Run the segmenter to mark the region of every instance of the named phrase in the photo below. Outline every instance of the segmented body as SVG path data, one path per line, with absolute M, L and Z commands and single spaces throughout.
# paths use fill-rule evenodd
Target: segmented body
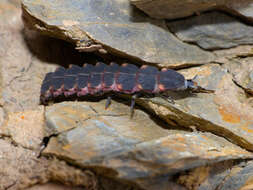
M 68 97 L 74 95 L 80 97 L 90 95 L 101 95 L 108 92 L 131 94 L 141 93 L 139 92 L 154 94 L 161 93 L 165 91 L 171 91 L 184 90 L 188 88 L 187 83 L 183 75 L 173 70 L 167 69 L 158 70 L 156 67 L 144 65 L 140 68 L 132 64 L 126 64 L 120 65 L 113 63 L 109 65 L 99 62 L 95 66 L 87 64 L 82 67 L 74 65 L 67 69 L 60 67 L 54 72 L 48 73 L 46 75 L 41 88 L 41 100 L 42 104 L 45 104 L 49 101 L 59 96 L 63 96 Z

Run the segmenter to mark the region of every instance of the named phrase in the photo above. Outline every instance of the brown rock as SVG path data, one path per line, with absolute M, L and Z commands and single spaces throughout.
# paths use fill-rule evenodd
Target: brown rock
M 7 120 L 5 125 L 1 127 L 1 131 L 2 135 L 11 137 L 14 142 L 24 147 L 32 149 L 39 149 L 41 145 L 42 140 L 45 134 L 44 133 L 44 110 L 42 106 L 37 110 L 32 110 L 23 112 L 11 113 L 8 114 L 8 120 Z
M 153 1 L 145 0 L 130 0 L 131 3 L 136 6 L 150 16 L 155 18 L 159 18 L 174 19 L 181 18 L 189 16 L 196 14 L 197 15 L 204 11 L 211 10 L 223 10 L 233 14 L 239 15 L 247 18 L 248 19 L 252 20 L 252 16 L 253 4 L 251 0 L 209 0 L 208 1 L 198 0 L 189 1 L 185 0 L 181 1 L 171 0 L 151 0 Z
M 253 165 L 252 161 L 247 161 L 249 162 L 242 162 L 238 164 L 235 162 L 226 163 L 222 163 L 209 167 L 209 174 L 205 181 L 199 185 L 198 190 L 212 190 L 216 188 L 218 188 L 222 190 L 231 189 L 235 189 L 248 190 L 252 189 L 252 175 L 253 177 L 252 169 Z
M 0 82 L 1 87 L 0 112 L 0 189 L 17 190 L 24 189 L 38 183 L 42 184 L 53 180 L 63 184 L 81 185 L 89 188 L 93 180 L 83 171 L 58 162 L 49 160 L 44 158 L 37 158 L 39 145 L 43 137 L 44 120 L 43 107 L 38 105 L 39 101 L 40 85 L 45 74 L 51 69 L 55 69 L 54 65 L 44 63 L 46 59 L 50 63 L 55 63 L 57 59 L 53 59 L 53 57 L 60 57 L 56 53 L 52 53 L 52 41 L 48 41 L 45 37 L 43 43 L 38 43 L 37 38 L 28 45 L 33 44 L 36 50 L 39 49 L 36 55 L 31 52 L 24 39 L 23 30 L 23 26 L 21 18 L 20 1 L 16 0 L 9 1 L 5 0 L 0 2 L 0 63 L 1 67 Z M 41 44 L 46 44 L 45 40 L 50 43 L 44 46 Z M 93 175 L 93 179 L 97 178 Z
M 250 58 L 240 59 L 234 59 L 234 63 L 233 61 L 230 65 L 228 65 L 230 71 L 233 75 L 233 79 L 235 83 L 241 87 L 248 93 L 251 95 L 253 95 L 253 67 L 252 63 L 253 59 L 249 57 Z
M 133 119 L 129 119 L 129 110 L 124 105 L 113 103 L 109 110 L 104 110 L 104 101 L 98 103 L 84 102 L 85 103 L 75 102 L 61 103 L 48 107 L 46 112 L 47 130 L 50 135 L 55 134 L 56 136 L 50 138 L 49 144 L 43 152 L 43 155 L 53 155 L 66 160 L 75 165 L 92 168 L 99 174 L 116 179 L 119 179 L 133 184 L 137 183 L 143 188 L 154 189 L 155 185 L 151 185 L 150 178 L 155 182 L 162 181 L 160 176 L 168 177 L 178 172 L 204 165 L 234 159 L 242 159 L 251 158 L 252 154 L 230 143 L 224 139 L 210 134 L 194 133 L 174 131 L 170 131 L 163 129 L 158 126 L 141 111 L 137 110 Z M 168 188 L 171 183 L 163 183 L 163 189 Z
M 31 185 L 43 181 L 49 163 L 45 160 L 40 160 L 36 158 L 36 152 L 30 150 L 24 149 L 21 147 L 11 145 L 7 140 L 2 140 L 1 138 L 0 143 L 0 162 L 1 172 L 0 185 L 0 189 L 20 189 Z
M 195 46 L 183 43 L 172 35 L 167 28 L 164 21 L 155 20 L 146 17 L 138 10 L 131 7 L 128 1 L 122 1 L 118 0 L 108 1 L 105 0 L 95 4 L 93 0 L 73 2 L 66 0 L 59 4 L 57 1 L 49 3 L 39 0 L 24 0 L 22 5 L 23 11 L 23 18 L 26 26 L 39 31 L 45 34 L 72 42 L 76 47 L 82 51 L 99 50 L 101 48 L 111 54 L 139 62 L 146 62 L 158 64 L 161 66 L 178 66 L 205 63 L 215 60 L 213 54 L 209 52 L 206 52 Z M 184 52 L 183 57 L 181 52 Z
M 217 49 L 229 48 L 241 45 L 253 44 L 253 27 L 249 25 L 244 23 L 240 20 L 233 17 L 220 12 L 210 12 L 197 16 L 193 16 L 193 17 L 182 20 L 167 22 L 168 26 L 173 33 L 180 39 L 185 42 L 191 43 L 192 44 L 196 44 L 200 47 L 204 49 L 214 50 Z
M 47 183 L 49 184 L 41 185 L 36 185 L 32 187 L 27 189 L 28 190 L 83 190 L 83 188 L 79 187 L 67 187 L 62 185 L 51 183 Z

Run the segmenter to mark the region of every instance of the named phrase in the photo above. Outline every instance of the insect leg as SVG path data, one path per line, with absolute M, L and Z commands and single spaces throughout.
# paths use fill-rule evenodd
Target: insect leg
M 138 96 L 138 94 L 134 94 L 132 97 L 131 101 L 130 112 L 130 116 L 132 119 L 134 112 L 135 101 Z
M 105 108 L 106 109 L 110 106 L 111 102 L 111 96 L 108 96 L 106 101 Z

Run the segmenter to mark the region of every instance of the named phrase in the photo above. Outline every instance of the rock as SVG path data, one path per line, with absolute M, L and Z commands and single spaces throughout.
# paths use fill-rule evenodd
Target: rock
M 49 135 L 57 135 L 50 138 L 49 144 L 43 152 L 43 155 L 53 155 L 64 159 L 75 165 L 82 167 L 88 167 L 94 169 L 98 174 L 132 183 L 137 183 L 142 188 L 151 189 L 151 177 L 155 181 L 159 181 L 159 176 L 167 176 L 167 178 L 177 172 L 204 165 L 232 159 L 242 159 L 251 158 L 253 155 L 220 137 L 217 137 L 211 134 L 193 133 L 176 131 L 169 131 L 158 126 L 142 111 L 136 110 L 133 120 L 129 118 L 129 110 L 124 105 L 113 103 L 109 110 L 104 111 L 104 106 L 105 100 L 98 103 L 86 102 L 82 103 L 78 102 L 72 102 L 56 104 L 47 108 L 46 114 L 47 130 Z M 168 188 L 170 183 L 163 185 L 164 189 Z
M 242 57 L 251 57 L 253 54 L 253 50 L 252 45 L 245 45 L 241 46 L 238 46 L 233 48 L 217 50 L 213 51 L 214 53 L 217 57 L 217 63 L 229 65 L 231 60 L 235 58 Z
M 211 167 L 205 167 L 208 168 L 208 177 L 201 183 L 197 189 L 200 190 L 212 190 L 216 188 L 217 187 L 222 190 L 230 189 L 232 190 L 243 189 L 247 190 L 252 189 L 252 174 L 253 176 L 252 170 L 253 164 L 250 160 L 249 162 L 242 162 L 238 164 L 234 163 L 229 163 L 225 164 L 223 163 L 215 165 Z
M 80 50 L 87 51 L 103 49 L 108 53 L 130 59 L 138 62 L 142 61 L 146 62 L 159 64 L 161 66 L 180 66 L 184 65 L 205 63 L 215 60 L 212 53 L 206 52 L 195 46 L 183 43 L 172 35 L 166 27 L 165 22 L 148 18 L 139 11 L 131 7 L 127 1 L 114 0 L 112 1 L 97 1 L 91 0 L 82 2 L 80 1 L 63 1 L 59 3 L 56 1 L 48 2 L 37 0 L 24 0 L 22 5 L 23 15 L 23 19 L 26 25 L 32 29 L 36 29 L 45 34 L 72 42 Z M 184 56 L 181 55 L 184 51 Z
M 0 129 L 1 133 L 0 134 L 4 136 L 8 136 L 12 138 L 13 141 L 17 144 L 30 149 L 35 149 L 39 150 L 41 146 L 41 143 L 45 134 L 44 133 L 44 110 L 42 106 L 37 110 L 32 110 L 24 112 L 9 113 L 8 118 L 8 119 L 5 124 Z
M 77 187 L 67 187 L 62 185 L 51 183 L 47 183 L 49 184 L 41 185 L 36 185 L 32 187 L 27 189 L 28 190 L 81 190 L 84 188 L 79 187 L 81 188 Z
M 252 183 L 252 178 L 253 174 L 252 171 L 253 167 L 253 163 L 251 162 L 247 162 L 249 163 L 243 163 L 238 166 L 233 167 L 230 172 L 230 176 L 229 174 L 225 180 L 224 180 L 222 185 L 220 189 L 223 190 L 230 189 L 234 189 L 234 190 L 238 189 L 247 190 L 252 189 L 253 184 Z
M 130 14 L 125 2 L 119 1 L 122 7 L 114 12 L 114 16 L 103 15 L 103 11 L 115 7 L 121 7 L 114 1 L 110 2 L 104 1 L 107 9 L 95 0 L 93 6 L 81 8 L 97 8 L 92 12 L 109 22 L 107 26 L 98 23 L 92 26 L 87 25 L 98 19 L 93 17 L 87 18 L 83 12 L 72 10 L 74 1 L 64 1 L 70 4 L 69 9 L 62 9 L 63 12 L 50 9 L 59 6 L 53 1 L 41 4 L 36 0 L 33 7 L 38 3 L 38 10 L 24 11 L 24 19 L 33 27 L 62 39 L 67 39 L 85 51 L 98 48 L 100 52 L 105 53 L 104 49 L 109 53 L 133 59 L 156 63 L 161 66 L 181 66 L 195 65 L 191 68 L 180 70 L 188 79 L 198 74 L 196 81 L 203 87 L 216 90 L 215 94 L 197 94 L 181 93 L 172 95 L 175 99 L 175 106 L 159 98 L 147 99 L 138 99 L 134 117 L 130 120 L 129 113 L 129 99 L 126 104 L 121 98 L 118 104 L 114 102 L 108 110 L 104 110 L 105 99 L 98 102 L 65 102 L 45 107 L 39 105 L 40 85 L 46 73 L 55 70 L 56 66 L 73 64 L 82 65 L 83 61 L 94 63 L 97 58 L 90 62 L 91 53 L 79 53 L 67 42 L 50 38 L 23 28 L 20 16 L 19 0 L 2 0 L 0 4 L 0 36 L 0 63 L 1 67 L 0 82 L 1 89 L 0 106 L 0 177 L 0 189 L 25 189 L 36 184 L 46 184 L 53 182 L 69 186 L 77 186 L 87 189 L 144 189 L 151 190 L 162 189 L 184 190 L 188 188 L 199 187 L 203 189 L 221 187 L 226 190 L 231 185 L 236 188 L 246 189 L 251 187 L 251 165 L 252 153 L 246 150 L 252 150 L 252 105 L 251 98 L 242 85 L 246 71 L 250 69 L 251 58 L 244 58 L 252 55 L 252 46 L 241 46 L 226 50 L 219 50 L 209 53 L 191 45 L 186 45 L 169 33 L 163 22 L 149 19 L 135 9 Z M 120 41 L 122 47 L 127 42 L 128 49 L 120 50 L 109 44 L 110 40 L 120 38 L 115 35 L 110 39 L 94 40 L 98 37 L 92 35 L 92 41 L 80 28 L 92 33 L 94 28 L 106 29 L 111 27 L 114 32 L 120 22 L 137 30 L 144 28 L 138 38 L 150 36 L 146 42 L 154 45 L 148 52 L 146 44 L 130 44 L 124 29 L 116 34 L 124 34 L 124 42 Z M 37 158 L 41 141 L 44 135 L 50 135 L 49 143 L 40 158 Z M 196 67 L 196 63 L 207 63 L 214 58 L 224 65 L 212 64 Z M 73 18 L 85 18 L 85 23 L 79 24 L 80 20 L 70 18 L 70 12 L 74 14 Z M 160 34 L 166 34 L 163 41 L 157 43 L 149 39 L 161 39 Z M 51 184 L 33 188 L 58 188 Z M 42 17 L 32 17 L 34 12 L 42 12 Z M 145 53 L 154 51 L 155 55 L 149 59 Z M 144 107 L 149 112 L 157 113 L 157 115 L 144 113 Z M 60 23 L 52 23 L 61 17 Z M 163 42 L 174 42 L 163 46 Z M 135 45 L 139 51 L 135 54 Z M 108 31 L 105 36 L 110 36 Z
M 209 12 L 211 13 L 206 13 L 199 16 L 195 16 L 185 20 L 181 20 L 173 22 L 167 22 L 168 26 L 173 33 L 180 39 L 185 42 L 196 44 L 202 48 L 210 50 L 218 49 L 229 48 L 241 45 L 253 44 L 253 27 L 249 25 L 245 24 L 241 22 L 237 19 L 233 17 L 227 15 L 223 13 L 215 12 Z
M 43 184 L 52 181 L 59 182 L 66 185 L 70 186 L 80 186 L 88 188 L 95 187 L 96 181 L 95 175 L 87 170 L 83 170 L 79 169 L 69 166 L 64 162 L 56 160 L 50 160 L 42 158 L 37 158 L 37 152 L 27 149 L 25 149 L 20 146 L 15 146 L 7 141 L 6 139 L 4 140 L 0 139 L 0 164 L 1 168 L 0 189 L 9 189 L 13 190 L 20 189 L 24 189 L 33 185 L 38 184 Z
M 24 40 L 23 30 L 23 26 L 22 21 L 20 17 L 21 12 L 20 8 L 14 6 L 14 0 L 11 4 L 1 0 L 1 7 L 6 7 L 7 11 L 0 12 L 1 17 L 0 22 L 0 28 L 1 26 L 0 35 L 1 35 L 0 42 L 1 45 L 0 50 L 0 58 L 1 72 L 0 82 L 2 79 L 1 86 L 1 103 L 4 107 L 7 112 L 20 112 L 26 110 L 37 109 L 39 101 L 40 86 L 42 79 L 46 72 L 55 67 L 46 65 L 48 66 L 43 65 L 43 61 L 38 60 L 29 50 Z
M 0 185 L 0 189 L 20 189 L 31 185 L 40 181 L 42 182 L 43 176 L 45 176 L 48 165 L 47 160 L 40 160 L 36 158 L 36 153 L 33 151 L 25 149 L 15 146 L 10 143 L 5 139 L 5 140 L 0 139 L 0 160 L 1 172 Z
M 92 146 L 98 146 L 98 150 L 94 149 L 94 153 L 97 157 L 100 153 L 102 155 L 117 149 L 121 150 L 126 149 L 140 142 L 147 141 L 168 135 L 168 131 L 159 127 L 155 122 L 149 119 L 147 113 L 146 115 L 143 111 L 135 110 L 133 119 L 130 119 L 130 109 L 128 106 L 113 102 L 111 106 L 105 111 L 105 100 L 98 103 L 88 102 L 65 102 L 47 107 L 45 115 L 47 126 L 46 130 L 48 136 L 55 134 L 60 134 L 68 131 L 66 138 L 67 141 L 71 141 L 80 140 L 80 144 L 86 141 L 85 143 L 87 147 L 81 150 L 85 152 Z M 101 153 L 99 146 L 103 146 L 103 150 Z M 86 139 L 80 137 L 83 135 L 87 136 Z M 96 137 L 96 141 L 92 141 L 93 137 Z M 82 127 L 87 125 L 87 129 Z M 70 147 L 66 147 L 67 152 Z M 70 142 L 68 146 L 72 146 Z M 95 143 L 94 145 L 88 143 Z
M 174 100 L 176 104 L 172 104 L 159 98 L 147 99 L 138 99 L 137 102 L 149 110 L 165 120 L 165 121 L 171 125 L 178 126 L 178 125 L 191 128 L 194 126 L 198 130 L 211 132 L 217 135 L 222 136 L 228 139 L 232 142 L 241 146 L 249 150 L 253 150 L 253 132 L 252 134 L 253 126 L 253 111 L 253 107 L 247 103 L 248 101 L 242 89 L 237 86 L 233 81 L 231 74 L 227 73 L 227 69 L 223 69 L 218 65 L 212 64 L 196 68 L 192 68 L 182 71 L 186 78 L 192 78 L 198 74 L 197 81 L 201 87 L 215 90 L 215 94 L 206 94 L 200 93 L 196 94 L 182 93 L 173 93 L 169 94 Z
M 253 60 L 253 59 L 249 57 L 250 58 L 240 59 L 235 59 L 233 60 L 235 61 L 228 65 L 228 67 L 230 71 L 233 75 L 233 79 L 235 83 L 241 87 L 248 93 L 252 95 L 253 95 L 253 65 L 251 64 Z M 253 104 L 252 105 L 253 107 Z
M 40 43 L 39 37 L 34 38 L 34 42 L 30 41 L 29 45 L 34 45 L 39 51 L 34 54 L 29 48 L 24 37 L 25 33 L 20 15 L 21 15 L 20 0 L 1 0 L 0 3 L 0 63 L 1 67 L 0 72 L 0 84 L 1 88 L 0 95 L 0 172 L 0 189 L 16 190 L 25 189 L 34 185 L 47 183 L 50 181 L 57 181 L 58 183 L 72 185 L 81 185 L 86 188 L 90 187 L 97 177 L 88 175 L 86 170 L 79 169 L 69 166 L 65 163 L 60 163 L 57 159 L 53 160 L 42 158 L 37 158 L 39 151 L 41 141 L 44 136 L 44 108 L 38 105 L 39 101 L 40 85 L 46 72 L 56 68 L 54 64 L 59 56 L 54 50 L 55 40 L 44 38 L 43 43 Z M 61 44 L 57 46 L 62 50 Z M 63 52 L 59 51 L 62 58 Z M 46 60 L 49 64 L 45 64 Z
M 174 19 L 181 18 L 193 15 L 199 15 L 201 12 L 209 10 L 221 10 L 229 12 L 229 13 L 241 16 L 250 20 L 252 20 L 253 16 L 252 17 L 253 4 L 251 0 L 210 0 L 206 1 L 198 0 L 189 1 L 185 0 L 181 1 L 169 0 L 155 0 L 151 1 L 145 0 L 130 0 L 131 3 L 136 6 L 150 16 L 156 18 Z
M 0 126 L 2 126 L 4 122 L 6 114 L 5 113 L 2 107 L 0 107 Z M 0 131 L 1 131 L 1 130 L 0 129 Z

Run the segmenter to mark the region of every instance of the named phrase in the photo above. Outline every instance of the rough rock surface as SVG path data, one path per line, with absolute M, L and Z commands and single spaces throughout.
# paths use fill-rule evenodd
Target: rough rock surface
M 190 16 L 195 14 L 199 15 L 201 12 L 209 10 L 223 10 L 233 14 L 245 17 L 251 21 L 253 18 L 252 12 L 253 8 L 253 4 L 251 0 L 210 0 L 206 1 L 200 0 L 191 0 L 193 1 L 183 0 L 179 1 L 175 0 L 151 0 L 153 1 L 147 0 L 131 0 L 129 1 L 150 16 L 156 18 L 175 19 Z
M 24 36 L 24 30 L 21 17 L 20 1 L 14 1 L 2 0 L 0 4 L 0 64 L 1 68 L 0 79 L 1 90 L 0 99 L 0 190 L 16 190 L 25 189 L 36 184 L 41 184 L 53 181 L 66 185 L 73 186 L 80 186 L 94 189 L 97 179 L 91 172 L 68 166 L 65 162 L 59 161 L 56 159 L 38 158 L 41 142 L 44 136 L 44 107 L 38 105 L 39 99 L 40 84 L 45 73 L 57 67 L 53 63 L 57 63 L 57 57 L 63 57 L 61 52 L 51 54 L 51 48 L 55 50 L 56 46 L 54 40 L 43 37 L 39 38 L 34 38 L 36 42 L 30 41 L 30 47 L 37 47 L 32 50 L 40 49 L 36 55 L 30 49 Z M 46 60 L 48 64 L 45 65 Z
M 16 190 L 25 189 L 76 189 L 74 186 L 92 190 L 102 189 L 106 190 L 139 189 L 139 188 L 152 190 L 163 189 L 183 190 L 190 189 L 252 189 L 252 125 L 252 99 L 250 77 L 253 51 L 251 45 L 238 46 L 224 50 L 208 51 L 198 51 L 217 57 L 216 64 L 207 64 L 178 70 L 188 78 L 192 78 L 198 73 L 196 81 L 203 87 L 216 90 L 214 94 L 170 93 L 176 104 L 171 104 L 159 98 L 146 98 L 138 99 L 133 119 L 129 118 L 129 98 L 125 97 L 114 102 L 108 110 L 104 110 L 105 99 L 96 102 L 86 101 L 79 102 L 75 101 L 56 103 L 49 106 L 39 105 L 40 85 L 46 73 L 54 70 L 58 65 L 67 66 L 71 64 L 81 65 L 85 62 L 95 63 L 102 58 L 90 53 L 78 53 L 72 45 L 63 41 L 43 36 L 24 27 L 21 20 L 21 9 L 19 0 L 1 0 L 0 5 L 0 116 L 0 189 Z M 180 58 L 168 60 L 172 66 L 185 67 L 190 64 L 187 53 L 189 49 L 185 50 L 175 48 L 166 50 L 170 57 L 176 53 Z M 44 15 L 50 15 L 50 22 L 60 15 L 61 10 L 49 10 L 46 6 L 41 8 Z M 71 35 L 64 28 L 58 32 L 58 37 L 71 39 Z M 146 19 L 144 15 L 135 17 L 132 13 L 130 18 L 138 18 L 134 21 L 138 26 Z M 120 9 L 120 12 L 129 23 L 129 13 L 124 9 Z M 49 142 L 39 158 L 42 140 Z M 192 47 L 199 50 L 195 45 L 190 45 L 175 38 L 184 47 Z M 65 27 L 74 28 L 72 21 L 65 20 Z M 120 54 L 109 47 L 104 47 L 115 56 Z M 204 56 L 200 58 L 205 64 L 211 60 Z M 95 4 L 89 7 L 98 7 L 100 1 L 91 1 Z M 43 34 L 42 23 L 35 23 Z M 157 28 L 153 21 L 148 24 L 150 28 Z M 246 38 L 248 33 L 243 30 L 241 38 Z M 165 62 L 156 62 L 160 65 L 165 65 Z M 70 6 L 68 14 L 73 13 Z M 56 1 L 47 1 L 50 5 Z M 160 41 L 157 46 L 162 49 Z M 29 21 L 40 21 L 35 18 Z M 105 62 L 111 61 L 104 57 Z M 120 1 L 125 6 L 126 1 Z M 107 25 L 109 31 L 112 25 Z M 79 37 L 71 42 L 77 42 Z M 111 13 L 110 5 L 107 10 Z M 102 14 L 101 18 L 108 18 Z M 121 22 L 119 16 L 117 24 Z M 64 30 L 64 37 L 60 36 Z M 57 28 L 52 24 L 53 29 Z
M 55 37 L 70 41 L 80 48 L 83 47 L 86 52 L 88 44 L 101 44 L 106 51 L 120 56 L 140 61 L 140 60 L 165 66 L 172 66 L 206 63 L 214 60 L 212 53 L 204 51 L 195 46 L 183 43 L 172 35 L 167 28 L 164 21 L 153 20 L 148 18 L 138 10 L 131 7 L 127 1 L 114 0 L 112 1 L 96 1 L 92 0 L 86 1 L 79 1 L 75 0 L 69 1 L 56 1 L 24 0 L 22 5 L 24 21 L 32 28 Z M 183 57 L 180 55 L 184 53 Z
M 75 102 L 61 103 L 47 108 L 46 117 L 48 135 L 57 135 L 56 137 L 52 137 L 47 147 L 43 152 L 43 154 L 55 155 L 69 161 L 73 164 L 82 167 L 93 168 L 96 172 L 106 176 L 138 184 L 142 187 L 147 189 L 147 182 L 151 177 L 156 178 L 160 176 L 169 176 L 178 172 L 197 167 L 202 165 L 215 163 L 227 160 L 243 158 L 251 158 L 252 154 L 236 146 L 221 138 L 208 133 L 190 133 L 175 131 L 169 131 L 161 128 L 147 118 L 147 114 L 140 111 L 136 110 L 134 118 L 130 119 L 127 107 L 120 104 L 113 103 L 109 110 L 104 111 L 105 100 L 98 103 L 81 103 Z M 146 184 L 143 187 L 142 183 Z
M 205 13 L 199 16 L 194 16 L 194 17 L 183 20 L 167 22 L 168 26 L 173 33 L 181 40 L 189 43 L 196 44 L 204 49 L 211 49 L 209 50 L 236 47 L 234 46 L 249 44 L 253 44 L 253 27 L 249 25 L 245 24 L 241 22 L 237 19 L 223 13 L 215 12 L 211 12 L 209 13 Z
M 229 64 L 228 66 L 231 73 L 232 73 L 234 82 L 241 87 L 248 93 L 252 95 L 253 95 L 253 63 L 252 65 L 253 60 L 251 57 L 250 58 L 246 58 L 243 60 L 234 59 L 234 62 L 231 62 L 230 66 Z M 251 100 L 252 101 L 252 98 L 248 98 Z M 249 103 L 251 106 L 252 104 L 251 102 L 251 104 Z

